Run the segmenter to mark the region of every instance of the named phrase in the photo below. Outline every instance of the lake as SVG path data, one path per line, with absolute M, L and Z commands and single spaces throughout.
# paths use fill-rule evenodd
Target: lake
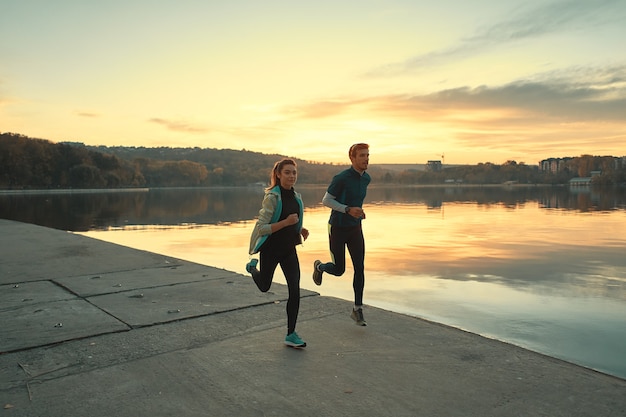
M 516 345 L 626 379 L 626 206 L 626 189 L 600 192 L 587 188 L 517 186 L 509 187 L 370 187 L 364 208 L 368 216 L 363 225 L 366 242 L 366 275 L 365 304 L 449 325 Z M 129 190 L 123 192 L 97 191 L 92 192 L 0 193 L 0 217 L 76 232 L 94 238 L 246 274 L 248 240 L 263 197 L 262 187 Z M 324 187 L 297 187 L 306 202 L 304 224 L 312 235 L 298 250 L 302 272 L 302 287 L 328 295 L 352 301 L 351 264 L 342 278 L 325 275 L 322 287 L 315 286 L 311 278 L 314 259 L 329 260 L 326 223 L 330 212 L 320 203 Z M 369 326 L 375 331 L 376 322 L 365 311 Z M 285 283 L 278 268 L 274 282 Z

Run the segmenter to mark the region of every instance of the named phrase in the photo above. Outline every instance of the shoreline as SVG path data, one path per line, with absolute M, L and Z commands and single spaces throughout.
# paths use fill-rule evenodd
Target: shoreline
M 165 187 L 148 187 L 126 188 L 97 188 L 75 189 L 0 189 L 0 194 L 8 195 L 49 194 L 90 194 L 122 192 L 148 192 L 151 190 L 196 190 L 209 189 L 213 190 L 226 189 L 235 189 L 258 188 L 263 189 L 265 186 L 254 184 L 249 185 L 231 186 Z M 556 188 L 567 187 L 567 184 L 471 184 L 455 183 L 453 184 L 372 184 L 371 188 L 549 188 L 553 187 Z M 326 184 L 298 184 L 296 189 L 305 188 L 325 188 Z

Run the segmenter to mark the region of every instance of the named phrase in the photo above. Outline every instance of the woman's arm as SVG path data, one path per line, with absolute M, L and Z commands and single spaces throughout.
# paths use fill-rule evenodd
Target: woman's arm
M 264 198 L 257 222 L 258 234 L 261 236 L 274 233 L 285 227 L 298 223 L 298 215 L 294 213 L 282 220 L 274 223 L 270 223 L 277 206 L 277 196 L 269 192 Z
M 271 228 L 271 233 L 274 233 L 280 230 L 285 227 L 298 223 L 299 219 L 297 214 L 296 213 L 292 213 L 286 218 L 278 222 L 270 224 Z

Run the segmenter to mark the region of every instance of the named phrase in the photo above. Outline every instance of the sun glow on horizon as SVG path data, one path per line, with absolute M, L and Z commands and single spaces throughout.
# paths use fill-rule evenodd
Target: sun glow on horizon
M 4 5 L 0 24 L 0 46 L 4 64 L 0 71 L 0 130 L 58 142 L 75 140 L 89 145 L 242 149 L 295 156 L 307 160 L 346 163 L 345 150 L 355 142 L 370 142 L 373 163 L 424 163 L 437 154 L 446 153 L 446 163 L 457 164 L 519 160 L 531 163 L 550 157 L 602 154 L 623 156 L 626 128 L 626 53 L 620 42 L 626 35 L 626 3 L 611 0 L 601 4 L 571 0 L 555 3 L 483 0 L 479 8 L 460 0 L 445 0 L 436 4 L 398 1 L 355 5 L 326 1 L 290 9 L 271 2 L 262 6 L 243 0 L 222 3 L 182 0 L 178 4 L 154 4 L 145 0 L 110 4 L 87 2 L 76 8 L 68 3 L 56 4 L 37 0 Z M 27 21 L 30 31 L 22 31 Z

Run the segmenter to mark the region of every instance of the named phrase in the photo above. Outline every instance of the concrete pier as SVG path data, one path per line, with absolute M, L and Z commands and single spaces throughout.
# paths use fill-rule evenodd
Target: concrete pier
M 303 290 L 297 331 L 309 345 L 301 350 L 284 347 L 286 287 L 275 283 L 269 293 L 260 293 L 250 278 L 233 272 L 116 245 L 62 231 L 0 219 L 0 405 L 3 416 L 115 417 L 162 416 L 455 416 L 463 417 L 512 416 L 623 417 L 626 413 L 626 381 L 501 342 L 431 322 L 370 307 L 365 310 L 368 327 L 357 327 L 349 316 L 352 303 Z

